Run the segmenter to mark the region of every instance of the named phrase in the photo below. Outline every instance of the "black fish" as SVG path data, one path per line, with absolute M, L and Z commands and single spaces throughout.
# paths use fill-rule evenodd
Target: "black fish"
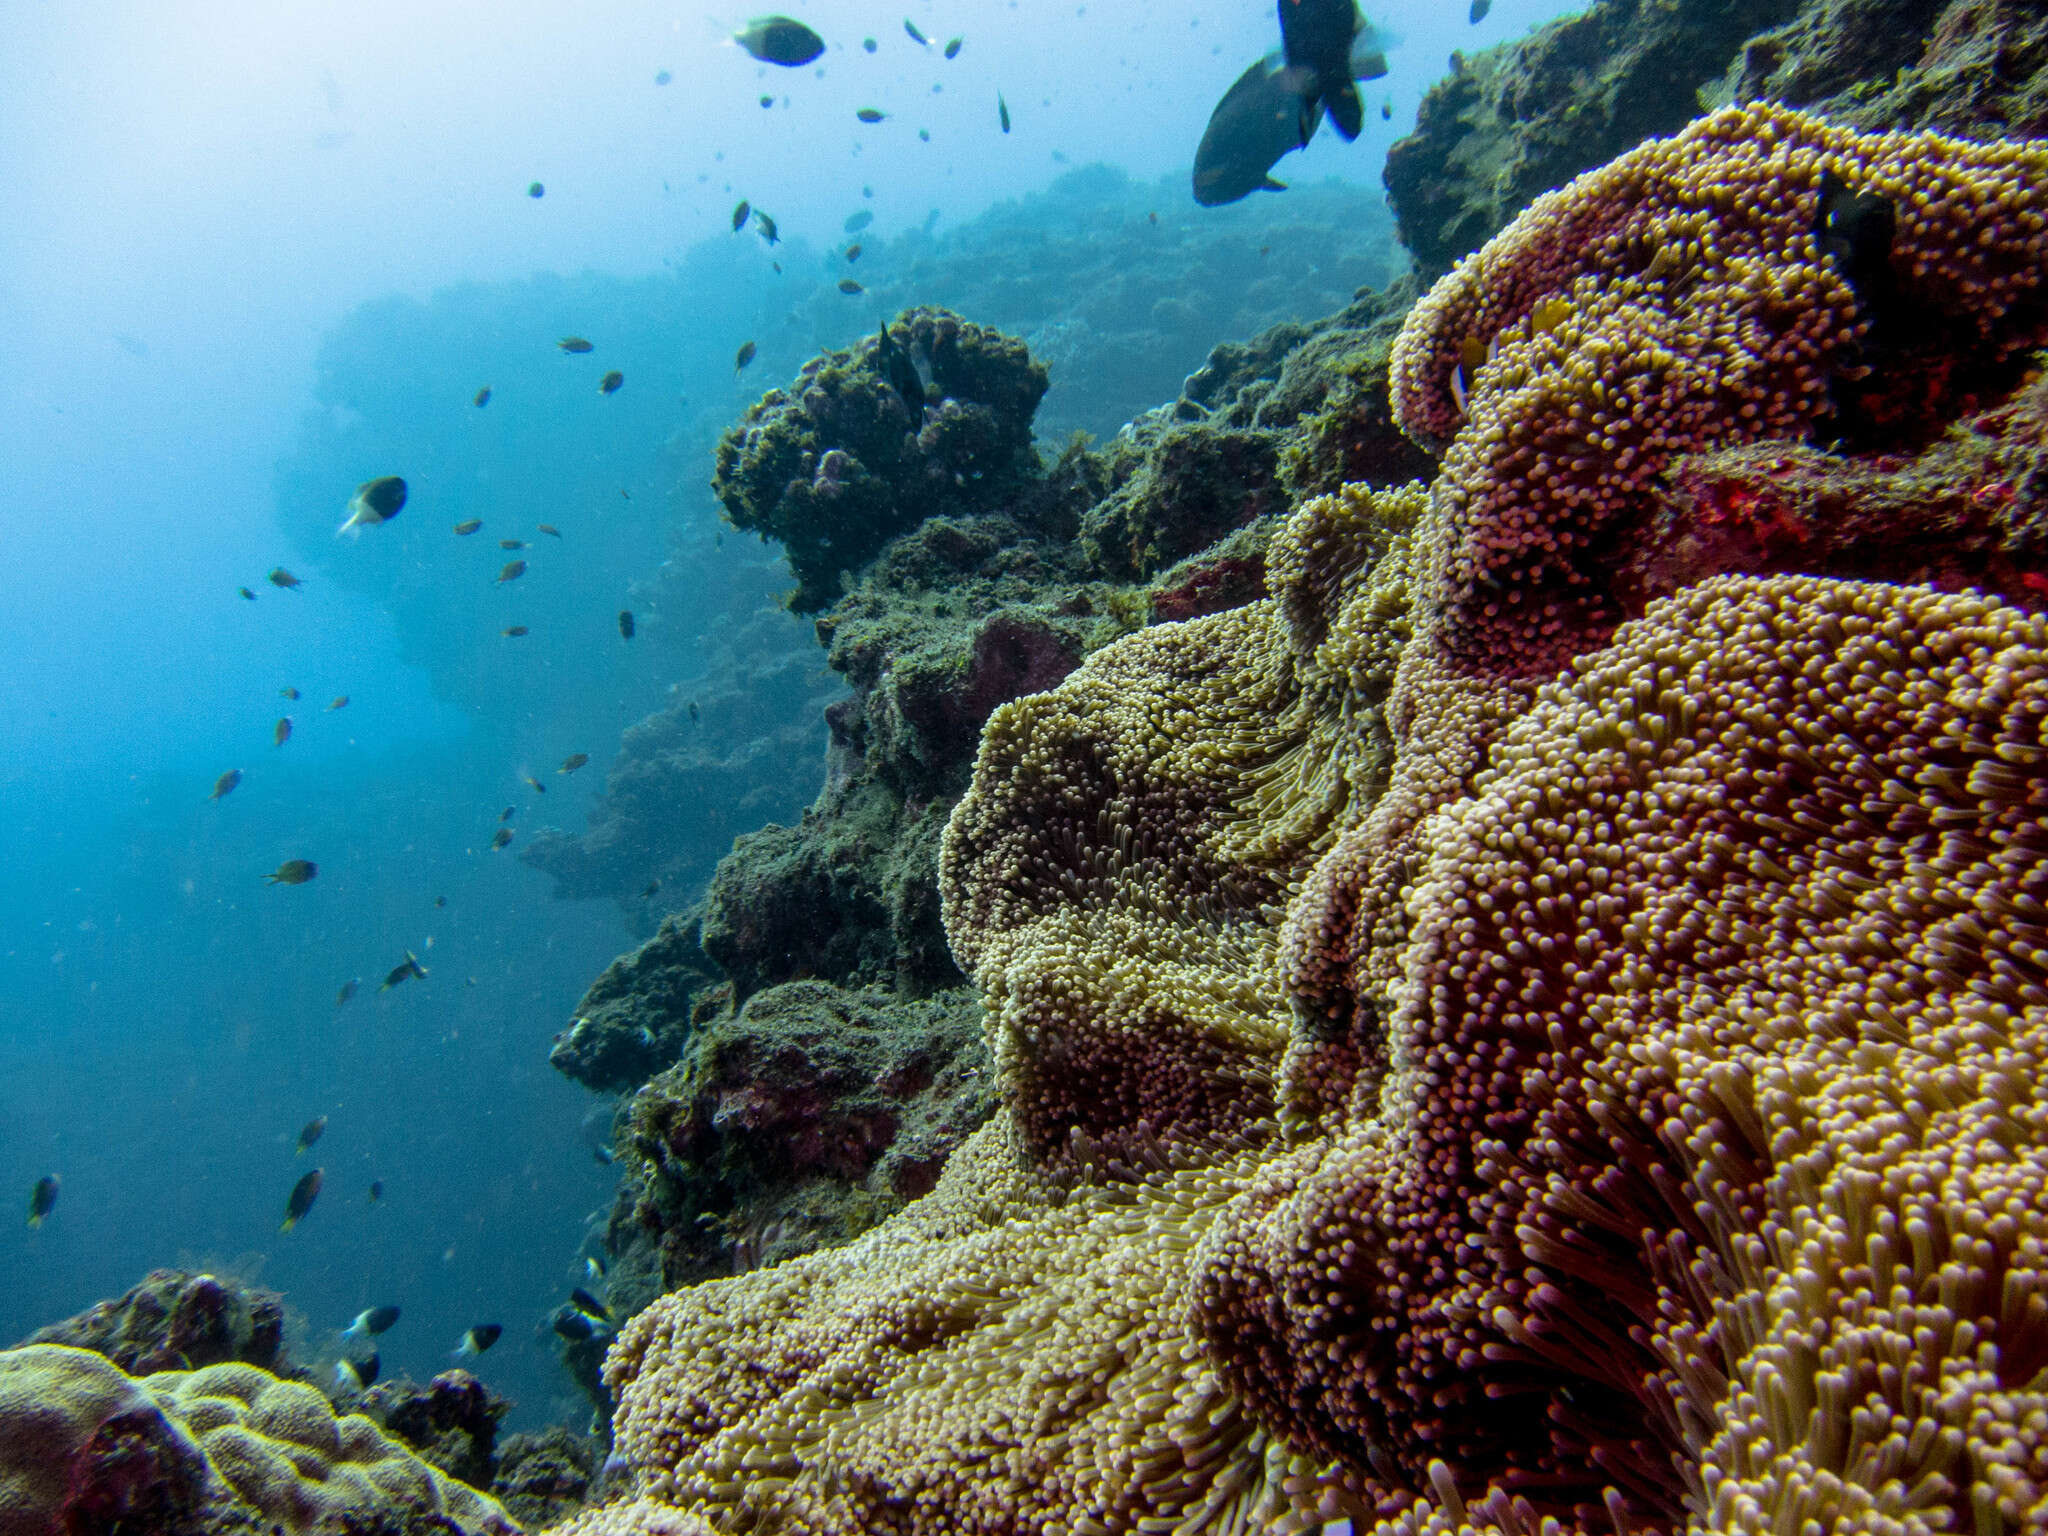
M 280 1226 L 280 1231 L 290 1231 L 310 1211 L 318 1197 L 324 1180 L 324 1170 L 316 1167 L 300 1178 L 295 1185 L 288 1199 L 285 1217 Z
M 604 1322 L 612 1321 L 608 1306 L 582 1287 L 575 1287 L 570 1294 L 571 1304 L 579 1311 L 597 1321 Z
M 394 1304 L 367 1309 L 359 1314 L 340 1335 L 344 1344 L 357 1342 L 365 1337 L 380 1335 L 390 1330 L 399 1321 L 403 1310 Z
M 321 1115 L 307 1122 L 300 1132 L 295 1149 L 295 1155 L 302 1154 L 319 1141 L 323 1135 L 328 1123 L 327 1116 Z
M 345 1357 L 338 1361 L 335 1368 L 335 1392 L 339 1395 L 359 1394 L 375 1383 L 381 1372 L 381 1358 L 374 1351 L 366 1360 L 356 1361 Z
M 1011 117 L 1005 101 L 999 91 L 998 99 L 999 113 L 999 121 L 1002 133 L 1007 134 L 1011 132 Z
M 533 181 L 528 187 L 527 194 L 530 198 L 538 199 L 544 196 L 545 190 L 544 185 L 538 181 Z
M 608 396 L 614 393 L 623 385 L 624 379 L 622 371 L 616 370 L 611 370 L 604 375 L 599 384 L 600 394 Z
M 1821 177 L 1814 235 L 1821 252 L 1833 260 L 1860 299 L 1869 301 L 1887 293 L 1892 285 L 1889 259 L 1897 219 L 1891 202 L 1876 192 L 1856 193 L 1830 171 Z
M 731 218 L 732 231 L 737 232 L 745 226 L 751 213 L 751 207 L 749 202 L 743 199 L 735 206 Z
M 785 67 L 798 67 L 813 61 L 824 51 L 825 45 L 821 37 L 806 25 L 789 17 L 777 14 L 754 19 L 733 36 L 733 41 L 759 61 Z
M 773 246 L 780 240 L 776 221 L 763 211 L 756 210 L 754 216 L 757 227 L 762 237 L 768 245 Z
M 502 1334 L 502 1326 L 495 1323 L 476 1325 L 467 1330 L 455 1352 L 456 1357 L 473 1358 L 488 1350 Z
M 407 481 L 397 476 L 382 476 L 361 484 L 348 506 L 349 517 L 339 531 L 343 532 L 384 523 L 397 516 L 406 504 L 408 493 Z
M 403 961 L 389 972 L 380 987 L 380 992 L 389 990 L 410 978 L 424 979 L 428 975 L 428 971 L 411 951 L 407 950 Z
M 1319 124 L 1320 115 L 1304 117 L 1302 98 L 1282 57 L 1275 52 L 1249 66 L 1215 107 L 1196 152 L 1192 179 L 1194 199 L 1205 208 L 1233 203 L 1256 190 L 1285 190 L 1285 185 L 1271 178 L 1270 169 L 1283 155 L 1304 146 Z
M 927 398 L 919 372 L 905 349 L 895 341 L 885 321 L 879 332 L 877 347 L 884 377 L 903 399 L 915 418 L 920 419 Z
M 1353 78 L 1351 48 L 1364 23 L 1354 0 L 1277 0 L 1285 61 L 1290 70 L 1303 72 L 1302 105 L 1304 128 L 1301 138 L 1305 144 L 1315 113 L 1326 110 L 1336 130 L 1347 142 L 1355 139 L 1363 125 L 1363 108 Z
M 583 1341 L 595 1338 L 603 1331 L 602 1326 L 571 1305 L 565 1305 L 557 1310 L 552 1319 L 552 1327 L 560 1336 L 572 1341 Z
M 492 389 L 487 384 L 479 389 L 473 399 L 473 405 L 478 408 L 486 407 L 492 397 Z
M 1468 16 L 1469 23 L 1476 25 L 1486 17 L 1490 12 L 1492 0 L 1471 0 Z
M 956 58 L 962 48 L 964 39 L 956 36 L 945 45 L 944 57 L 949 60 Z
M 633 639 L 636 631 L 636 625 L 633 613 L 629 610 L 621 610 L 618 615 L 618 628 L 622 639 L 629 640 Z
M 857 110 L 856 116 L 859 121 L 866 124 L 872 124 L 882 122 L 887 114 L 877 109 L 870 107 L 865 107 Z
M 373 1180 L 368 1189 L 368 1199 L 370 1203 L 380 1203 L 384 1194 L 384 1186 L 382 1180 Z
M 920 31 L 912 21 L 906 18 L 903 24 L 907 35 L 920 46 L 929 47 L 929 42 L 925 35 Z
M 749 340 L 741 345 L 736 354 L 735 372 L 742 370 L 752 362 L 757 354 L 757 347 L 755 341 Z
M 838 290 L 844 294 L 855 295 L 865 292 L 862 284 L 849 277 L 840 279 L 837 284 Z
M 27 1225 L 31 1228 L 39 1227 L 53 1210 L 59 1196 L 60 1180 L 55 1174 L 46 1174 L 38 1179 L 33 1187 L 28 1208 Z

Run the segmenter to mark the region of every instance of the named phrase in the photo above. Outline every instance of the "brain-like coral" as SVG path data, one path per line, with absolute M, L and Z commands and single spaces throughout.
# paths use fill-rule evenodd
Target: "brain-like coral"
M 1398 407 L 1456 438 L 1432 495 L 1351 491 L 1300 508 L 1266 551 L 1268 599 L 1119 641 L 1046 694 L 998 709 L 943 852 L 947 934 L 986 996 L 1007 1113 L 956 1154 L 935 1192 L 845 1250 L 663 1299 L 625 1330 L 607 1365 L 642 1500 L 616 1529 L 651 1530 L 670 1506 L 774 1532 L 1300 1532 L 1334 1520 L 1396 1532 L 2040 1530 L 2048 1519 L 2048 632 L 2033 532 L 2044 480 L 2018 355 L 2044 321 L 2028 252 L 2048 229 L 2034 151 L 1852 136 L 1784 113 L 1725 114 L 1565 190 L 1438 287 L 1397 349 Z M 1966 506 L 1964 553 L 1941 552 L 1927 532 Z M 1942 435 L 1957 416 L 1991 429 L 1967 452 Z M 1797 474 L 1741 459 L 1750 447 L 1796 459 Z M 1854 545 L 1822 514 L 1854 507 Z
M 790 386 L 769 391 L 719 443 L 713 486 L 734 525 L 781 540 L 799 584 L 791 604 L 799 613 L 825 607 L 839 595 L 840 576 L 867 563 L 886 542 L 932 515 L 977 511 L 999 504 L 1038 470 L 1031 448 L 1031 420 L 1050 380 L 1021 342 L 941 309 L 918 307 L 885 324 L 877 337 L 810 361 Z

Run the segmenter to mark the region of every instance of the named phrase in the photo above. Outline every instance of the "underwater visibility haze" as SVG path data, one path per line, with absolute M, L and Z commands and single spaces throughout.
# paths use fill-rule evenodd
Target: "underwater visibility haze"
M 2038 1525 L 2048 1307 L 2042 1114 L 2048 498 L 2048 18 L 2008 0 L 1670 0 L 1390 0 L 890 0 L 741 13 L 692 3 L 14 4 L 0 30 L 0 1200 L 0 1492 L 58 1531 L 286 1529 L 858 1532 L 914 1508 L 919 1531 L 1572 1530 L 1815 1529 L 1924 1504 L 1984 1532 Z M 61 1403 L 47 1457 L 9 1415 Z

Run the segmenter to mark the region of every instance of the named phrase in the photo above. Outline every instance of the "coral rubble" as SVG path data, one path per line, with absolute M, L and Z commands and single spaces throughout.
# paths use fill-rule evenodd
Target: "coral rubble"
M 1394 408 L 1411 431 L 1449 447 L 1432 491 L 1346 488 L 1233 554 L 1271 595 L 1094 649 L 1049 692 L 995 708 L 940 859 L 947 938 L 983 993 L 1004 1111 L 953 1154 L 932 1193 L 843 1247 L 668 1295 L 627 1324 L 606 1363 L 632 1495 L 577 1527 L 607 1536 L 720 1526 L 785 1532 L 1304 1531 L 1335 1520 L 1396 1532 L 1614 1530 L 2034 1527 L 2048 1508 L 2048 773 L 2048 575 L 2038 553 L 2048 476 L 2025 354 L 2047 337 L 2048 150 L 1855 133 L 1776 108 L 1724 112 L 1543 199 L 1419 304 L 1393 351 Z

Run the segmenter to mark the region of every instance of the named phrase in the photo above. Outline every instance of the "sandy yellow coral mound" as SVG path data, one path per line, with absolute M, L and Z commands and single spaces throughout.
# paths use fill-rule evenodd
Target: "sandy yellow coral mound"
M 1359 487 L 1309 504 L 1274 537 L 1268 559 L 1273 598 L 1213 617 L 1152 628 L 1095 654 L 1058 688 L 1002 706 L 985 729 L 974 784 L 949 823 L 941 860 L 941 887 L 953 950 L 985 991 L 996 1060 L 1027 1146 L 1038 1157 L 1059 1155 L 1076 1132 L 1117 1147 L 1128 1137 L 1230 1141 L 1272 1111 L 1272 1073 L 1289 1020 L 1274 969 L 1276 918 L 1333 832 L 1386 783 L 1392 748 L 1380 715 L 1406 628 L 1406 541 L 1425 500 L 1418 488 L 1376 496 Z
M 491 1499 L 453 1482 L 394 1443 L 360 1415 L 337 1418 L 324 1396 L 310 1387 L 240 1363 L 134 1378 L 94 1352 L 46 1344 L 0 1352 L 0 1536 L 41 1536 L 141 1532 L 164 1536 L 254 1530 L 276 1533 L 370 1530 L 400 1536 L 516 1536 L 518 1528 Z
M 1729 1528 L 1794 1530 L 1949 1515 L 1957 1527 L 2019 1527 L 2048 1509 L 2048 771 L 2048 623 L 1981 596 L 1783 577 L 1708 582 L 1630 625 L 1508 730 L 1472 794 L 1424 823 L 1393 1027 L 1393 1065 L 1375 1115 L 1332 1137 L 1299 1183 L 1271 1190 L 1200 1280 L 1204 1335 L 1263 1423 L 1413 1489 L 1440 1459 L 1471 1498 L 1494 1486 L 1587 1521 L 1604 1521 L 1603 1490 L 1635 1525 L 1669 1530 L 1708 1513 Z

